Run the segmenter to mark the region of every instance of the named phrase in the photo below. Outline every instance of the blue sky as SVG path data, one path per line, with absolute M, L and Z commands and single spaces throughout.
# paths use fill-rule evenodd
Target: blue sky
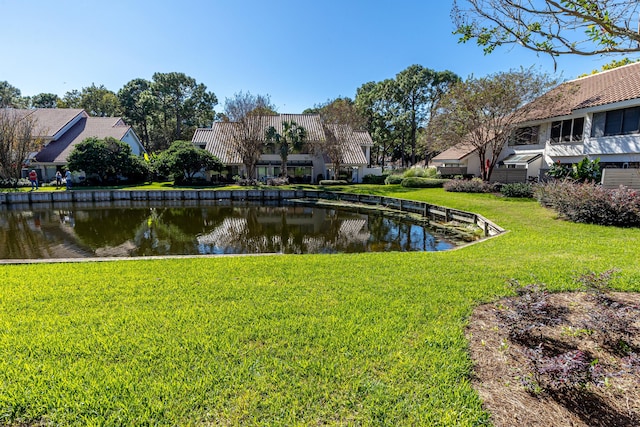
M 327 0 L 320 2 L 281 0 L 201 0 L 109 0 L 105 1 L 31 0 L 0 0 L 3 40 L 0 44 L 0 81 L 6 80 L 27 96 L 49 91 L 58 95 L 96 83 L 116 92 L 133 78 L 151 79 L 154 72 L 182 72 L 205 84 L 219 99 L 218 111 L 222 109 L 225 99 L 240 91 L 270 95 L 279 112 L 295 113 L 338 96 L 354 97 L 357 88 L 367 82 L 390 78 L 414 63 L 437 71 L 450 70 L 465 78 L 533 66 L 541 72 L 554 73 L 553 60 L 520 47 L 503 48 L 487 56 L 474 44 L 459 44 L 449 15 L 452 2 L 444 0 Z M 597 68 L 613 59 L 609 57 L 561 57 L 555 72 L 567 80 Z

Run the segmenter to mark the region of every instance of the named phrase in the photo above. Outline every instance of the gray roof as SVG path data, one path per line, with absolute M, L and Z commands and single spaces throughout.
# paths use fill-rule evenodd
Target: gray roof
M 90 137 L 95 137 L 101 139 L 108 137 L 112 137 L 118 140 L 122 140 L 132 127 L 125 124 L 121 118 L 117 117 L 92 117 L 86 116 L 81 118 L 57 140 L 52 141 L 43 148 L 35 157 L 38 163 L 66 163 L 68 156 L 76 144 Z

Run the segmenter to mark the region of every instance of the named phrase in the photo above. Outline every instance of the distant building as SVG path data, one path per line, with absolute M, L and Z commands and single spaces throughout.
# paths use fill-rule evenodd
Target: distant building
M 32 153 L 25 161 L 24 176 L 28 170 L 35 169 L 38 174 L 40 180 L 47 181 L 55 179 L 56 171 L 66 166 L 68 157 L 76 144 L 92 136 L 101 139 L 112 137 L 131 146 L 133 155 L 141 155 L 146 151 L 131 126 L 126 125 L 121 117 L 91 117 L 82 109 L 33 109 L 15 110 L 17 114 L 34 119 L 36 126 L 33 133 L 34 139 L 42 142 L 43 146 L 40 151 Z
M 286 174 L 292 182 L 315 183 L 320 179 L 337 178 L 334 163 L 328 154 L 308 149 L 314 145 L 319 146 L 330 137 L 329 132 L 338 137 L 338 143 L 342 145 L 340 165 L 341 173 L 354 182 L 362 182 L 362 178 L 368 174 L 379 174 L 380 168 L 369 168 L 371 147 L 373 142 L 368 132 L 352 130 L 348 125 L 324 124 L 318 114 L 278 114 L 280 115 L 259 116 L 261 131 L 257 133 L 266 143 L 265 132 L 271 125 L 280 133 L 284 121 L 293 121 L 305 128 L 307 135 L 305 145 L 300 152 L 289 154 Z M 221 160 L 225 165 L 224 179 L 230 179 L 235 175 L 248 176 L 241 158 L 234 145 L 234 134 L 239 124 L 231 122 L 214 122 L 211 128 L 203 128 L 197 129 L 192 139 L 193 144 L 209 151 Z M 255 176 L 261 180 L 281 175 L 281 158 L 276 150 L 270 151 L 265 147 L 256 166 Z

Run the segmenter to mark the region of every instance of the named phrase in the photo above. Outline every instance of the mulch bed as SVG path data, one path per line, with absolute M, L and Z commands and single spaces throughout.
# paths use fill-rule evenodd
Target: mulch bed
M 474 368 L 472 381 L 496 427 L 505 426 L 590 426 L 640 426 L 640 366 L 635 365 L 629 366 L 626 356 L 640 348 L 640 338 L 637 333 L 632 334 L 626 349 L 614 348 L 603 344 L 603 337 L 596 332 L 590 332 L 581 325 L 598 307 L 592 295 L 581 292 L 552 294 L 548 296 L 549 306 L 557 313 L 562 313 L 561 323 L 536 329 L 536 344 L 542 342 L 545 349 L 559 353 L 575 349 L 582 351 L 598 363 L 606 375 L 597 382 L 579 386 L 557 388 L 544 386 L 535 392 L 528 391 L 522 380 L 530 378 L 533 370 L 530 359 L 523 353 L 535 343 L 513 341 L 495 313 L 504 309 L 505 303 L 514 298 L 480 306 L 474 311 L 467 331 Z M 640 303 L 640 293 L 610 293 L 610 298 L 623 304 L 637 307 Z M 631 329 L 638 331 L 640 316 L 636 316 Z

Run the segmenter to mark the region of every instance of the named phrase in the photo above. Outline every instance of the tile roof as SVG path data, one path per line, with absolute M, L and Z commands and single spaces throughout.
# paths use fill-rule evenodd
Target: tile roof
M 640 61 L 610 70 L 562 83 L 533 102 L 541 104 L 541 108 L 535 109 L 526 117 L 525 121 L 537 121 L 570 115 L 579 110 L 601 106 L 640 98 Z M 450 160 L 460 160 L 473 152 L 475 147 L 458 144 L 431 159 L 437 161 Z
M 121 118 L 117 117 L 91 117 L 87 116 L 80 119 L 57 140 L 52 141 L 43 148 L 36 156 L 37 161 L 43 163 L 66 163 L 68 156 L 76 144 L 90 137 L 96 137 L 102 139 L 108 137 L 112 137 L 118 140 L 122 140 L 132 127 L 125 124 Z
M 640 98 L 640 63 L 633 63 L 621 67 L 576 79 L 561 84 L 544 95 L 534 102 L 543 102 L 550 97 L 559 96 L 559 102 L 550 108 L 544 108 L 529 119 L 539 120 L 562 116 L 571 114 L 577 110 L 595 107 Z
M 439 162 L 450 160 L 461 160 L 468 155 L 475 151 L 476 147 L 471 144 L 461 143 L 448 149 L 437 155 L 430 160 L 435 161 L 441 161 Z

